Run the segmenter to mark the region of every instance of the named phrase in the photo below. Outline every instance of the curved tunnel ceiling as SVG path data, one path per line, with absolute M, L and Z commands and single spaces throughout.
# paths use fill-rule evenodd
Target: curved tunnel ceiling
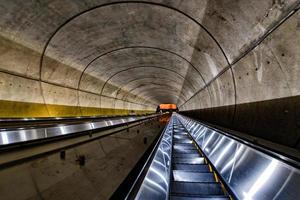
M 172 86 L 176 89 L 171 90 L 161 86 L 162 92 L 150 97 L 156 102 L 163 102 L 167 99 L 172 103 L 182 103 L 198 91 L 196 90 L 205 86 L 207 80 L 211 79 L 227 66 L 223 51 L 213 37 L 198 23 L 192 18 L 187 16 L 179 11 L 162 5 L 156 4 L 130 2 L 122 3 L 110 4 L 98 7 L 78 15 L 59 28 L 49 41 L 44 53 L 44 58 L 53 58 L 43 60 L 41 67 L 41 78 L 54 83 L 108 96 L 115 96 L 116 91 L 126 83 L 141 76 L 145 73 L 157 76 L 169 77 L 177 83 Z M 148 94 L 156 91 L 151 87 L 144 87 L 144 91 L 134 95 L 149 100 Z M 67 79 L 60 74 L 70 74 L 71 70 L 73 74 L 72 79 Z M 162 78 L 154 80 L 156 84 L 162 84 L 166 81 Z M 122 90 L 129 91 L 135 88 L 122 87 Z M 60 61 L 58 65 L 53 65 L 53 59 Z M 206 58 L 207 62 L 199 62 L 200 58 Z M 125 98 L 131 98 L 130 94 Z M 143 84 L 142 80 L 139 84 Z
M 225 105 L 234 105 L 238 102 L 243 103 L 249 101 L 247 94 L 237 96 L 237 89 L 243 92 L 244 82 L 241 83 L 239 70 L 234 65 L 253 50 L 258 51 L 254 48 L 293 12 L 297 12 L 299 1 L 293 0 L 282 2 L 275 2 L 271 0 L 262 1 L 239 1 L 195 0 L 183 1 L 179 0 L 169 1 L 158 0 L 132 1 L 98 0 L 77 2 L 68 0 L 40 2 L 36 1 L 24 2 L 11 1 L 0 6 L 0 21 L 2 46 L 9 46 L 6 40 L 23 46 L 13 49 L 12 55 L 20 54 L 13 68 L 9 60 L 0 64 L 0 71 L 6 73 L 34 81 L 40 81 L 34 87 L 42 97 L 38 97 L 37 103 L 88 106 L 103 108 L 123 108 L 127 109 L 137 106 L 155 108 L 158 103 L 176 103 L 184 109 L 195 109 L 201 107 L 215 107 Z M 34 101 L 35 96 L 27 98 L 29 102 Z M 288 93 L 280 96 L 292 96 Z M 65 93 L 73 98 L 66 98 Z M 271 94 L 269 98 L 274 98 Z

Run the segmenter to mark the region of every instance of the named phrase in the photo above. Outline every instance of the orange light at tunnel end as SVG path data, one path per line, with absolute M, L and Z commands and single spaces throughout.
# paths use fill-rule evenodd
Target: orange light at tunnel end
M 160 104 L 160 106 L 159 106 L 161 110 L 176 110 L 177 108 L 176 104 Z

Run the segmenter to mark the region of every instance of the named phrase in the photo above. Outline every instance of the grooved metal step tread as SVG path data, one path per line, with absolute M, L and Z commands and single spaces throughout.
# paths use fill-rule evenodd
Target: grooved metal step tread
M 177 158 L 175 157 L 171 160 L 173 160 L 173 163 L 190 164 L 204 164 L 204 159 L 203 157 L 189 158 Z
M 192 140 L 191 140 L 187 138 L 188 139 L 173 139 L 173 144 L 192 144 Z
M 181 170 L 172 170 L 173 175 L 173 179 L 174 181 L 191 182 L 214 182 L 216 181 L 214 177 L 213 173 L 209 172 L 199 173 L 201 172 L 193 172 Z
M 193 197 L 179 196 L 171 195 L 170 199 L 173 200 L 229 200 L 230 198 L 223 195 L 216 195 L 204 197 Z
M 174 134 L 173 137 L 176 139 L 182 139 L 180 138 L 190 139 L 190 138 L 187 133 L 180 134 L 176 133 L 178 134 Z
M 173 135 L 174 139 L 189 139 L 191 138 L 187 135 L 189 134 L 175 134 Z
M 209 195 L 224 195 L 224 194 L 219 183 L 213 182 L 215 183 L 205 183 L 185 182 L 180 182 L 175 181 L 171 182 L 171 194 L 174 195 L 186 196 L 201 197 L 206 197 Z
M 174 148 L 173 151 L 174 154 L 179 154 L 177 153 L 183 154 L 198 153 L 198 150 L 194 148 L 195 149 L 182 149 Z
M 197 148 L 193 145 L 195 144 L 188 143 L 186 144 L 174 144 L 174 149 L 195 149 Z
M 188 158 L 203 157 L 198 153 L 188 153 L 190 154 L 186 153 L 173 153 L 173 157 L 184 158 Z
M 190 139 L 188 143 L 179 141 L 175 142 L 177 141 L 174 142 L 173 140 L 173 144 L 175 145 L 182 146 L 193 146 L 194 148 L 194 145 L 191 141 Z
M 200 172 L 210 172 L 209 169 L 208 165 L 204 164 L 173 164 L 172 169 L 175 170 L 183 170 L 187 171 Z

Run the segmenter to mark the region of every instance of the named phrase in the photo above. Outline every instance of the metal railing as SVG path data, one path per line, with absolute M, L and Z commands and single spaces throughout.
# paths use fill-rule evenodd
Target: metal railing
M 167 200 L 169 196 L 169 188 L 171 168 L 172 143 L 173 130 L 173 117 L 170 121 L 164 131 L 154 150 L 156 150 L 150 165 L 146 174 L 143 180 L 139 186 L 134 185 L 133 187 L 139 187 L 136 193 L 132 199 L 142 200 L 147 199 L 163 200 Z M 150 160 L 145 164 L 146 166 Z M 130 197 L 125 199 L 131 199 Z
M 296 161 L 292 162 L 285 162 L 289 159 L 281 155 L 267 151 L 240 139 L 232 137 L 223 132 L 209 127 L 204 124 L 178 114 L 175 114 L 189 132 L 202 151 L 209 160 L 230 189 L 234 194 L 237 199 L 245 199 L 249 200 L 254 199 L 266 200 L 273 199 L 299 199 L 300 171 L 297 167 L 300 164 Z
M 159 115 L 155 114 L 154 115 L 142 116 L 132 116 L 126 117 L 110 118 L 97 120 L 85 121 L 84 123 L 72 124 L 64 124 L 46 127 L 21 128 L 15 129 L 9 130 L 11 129 L 0 130 L 0 148 L 4 148 L 12 145 L 31 142 L 59 137 L 67 136 L 72 134 L 86 132 L 90 132 L 106 128 L 118 126 L 138 121 L 152 118 Z

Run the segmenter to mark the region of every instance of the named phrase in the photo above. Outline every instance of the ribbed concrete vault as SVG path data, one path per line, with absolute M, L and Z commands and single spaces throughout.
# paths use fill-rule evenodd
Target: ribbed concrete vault
M 251 133 L 271 130 L 276 124 L 281 123 L 279 133 L 271 136 L 277 141 L 289 130 L 294 130 L 290 134 L 292 139 L 282 142 L 293 147 L 299 145 L 299 103 L 300 83 L 299 56 L 300 49 L 299 28 L 299 0 L 276 1 L 272 0 L 225 1 L 209 0 L 174 0 L 120 1 L 110 0 L 76 1 L 67 0 L 53 1 L 0 1 L 0 53 L 0 77 L 1 117 L 103 115 L 153 112 L 159 103 L 175 103 L 187 114 L 222 125 Z M 276 112 L 275 117 L 269 117 L 272 111 Z

